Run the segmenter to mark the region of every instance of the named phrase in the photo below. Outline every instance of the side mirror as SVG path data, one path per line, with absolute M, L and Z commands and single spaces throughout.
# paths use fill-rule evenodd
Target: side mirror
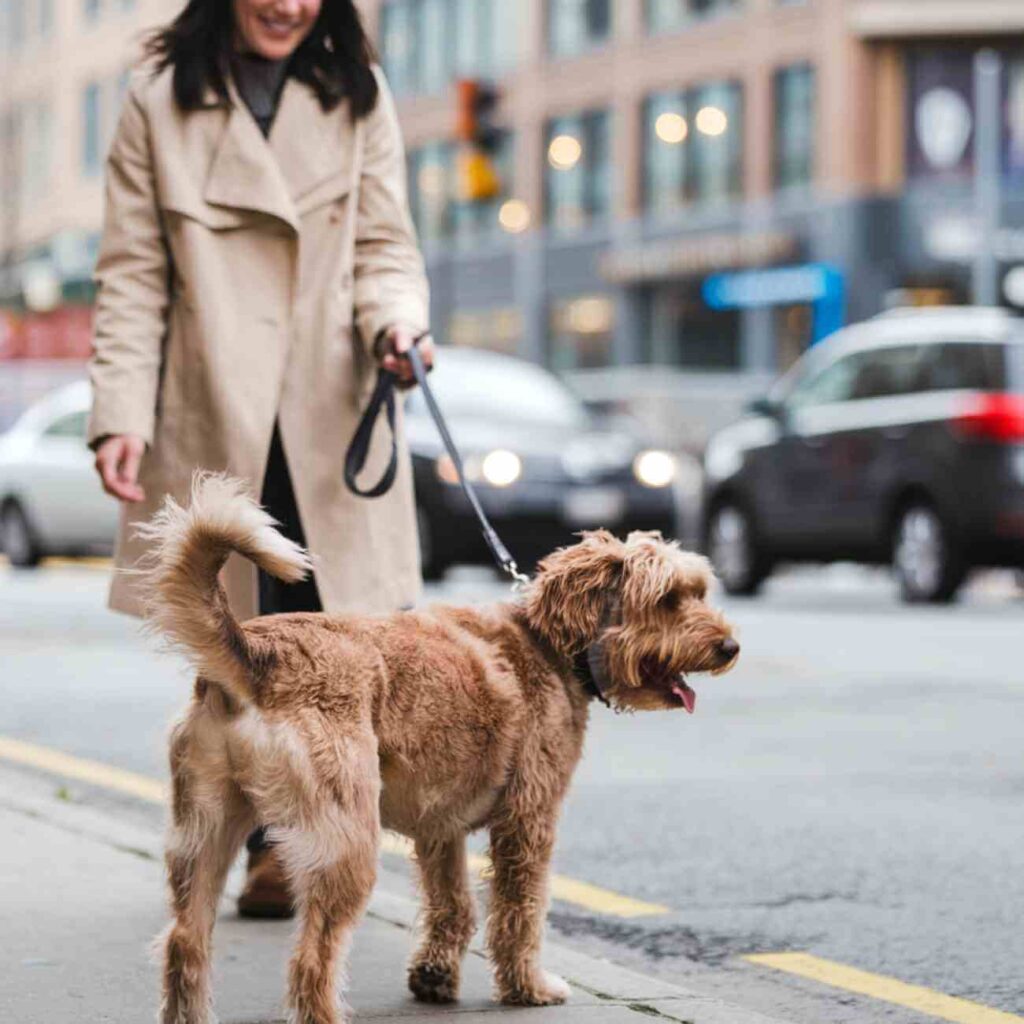
M 748 403 L 745 408 L 746 412 L 756 415 L 765 416 L 777 420 L 782 418 L 783 408 L 781 404 L 765 396 L 753 400 Z

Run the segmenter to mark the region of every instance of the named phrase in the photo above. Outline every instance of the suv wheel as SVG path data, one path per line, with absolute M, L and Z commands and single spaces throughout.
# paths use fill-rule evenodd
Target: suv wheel
M 902 600 L 909 603 L 944 603 L 952 599 L 965 578 L 966 567 L 958 555 L 938 514 L 932 506 L 922 502 L 915 502 L 902 509 L 896 524 L 893 548 L 893 562 Z
M 34 538 L 32 530 L 27 518 L 20 505 L 12 501 L 6 504 L 0 512 L 0 546 L 6 554 L 11 564 L 17 567 L 25 568 L 37 566 L 43 554 Z
M 730 501 L 716 507 L 711 514 L 707 527 L 708 553 L 714 567 L 726 591 L 734 595 L 754 595 L 770 573 L 770 565 L 765 554 L 757 545 L 752 519 L 745 509 Z

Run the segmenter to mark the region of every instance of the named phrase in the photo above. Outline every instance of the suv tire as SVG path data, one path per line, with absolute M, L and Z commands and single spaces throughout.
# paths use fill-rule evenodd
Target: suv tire
M 902 508 L 897 518 L 893 538 L 893 564 L 902 600 L 907 603 L 946 603 L 952 600 L 963 582 L 967 573 L 967 567 L 951 538 L 949 532 L 933 505 L 922 500 L 909 503 Z
M 43 556 L 27 517 L 20 505 L 12 500 L 6 503 L 0 511 L 0 546 L 6 555 L 11 565 L 20 568 L 31 568 L 38 565 Z
M 718 576 L 727 593 L 739 596 L 751 596 L 757 593 L 771 572 L 770 560 L 757 540 L 752 517 L 742 505 L 727 499 L 714 507 L 709 515 L 706 532 L 706 549 Z

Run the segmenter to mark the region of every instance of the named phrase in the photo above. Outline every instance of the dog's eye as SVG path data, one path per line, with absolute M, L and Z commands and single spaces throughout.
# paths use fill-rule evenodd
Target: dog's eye
M 678 610 L 682 600 L 682 596 L 679 591 L 673 590 L 662 597 L 659 601 L 659 605 L 663 611 L 673 611 Z

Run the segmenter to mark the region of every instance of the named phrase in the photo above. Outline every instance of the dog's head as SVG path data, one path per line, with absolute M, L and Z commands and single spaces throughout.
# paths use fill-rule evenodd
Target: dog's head
M 713 573 L 706 558 L 684 551 L 655 532 L 632 532 L 624 543 L 605 530 L 583 533 L 580 543 L 558 550 L 542 562 L 525 598 L 529 623 L 561 653 L 571 657 L 588 650 L 599 660 L 605 674 L 605 697 L 622 710 L 686 709 L 693 712 L 696 696 L 686 679 L 688 673 L 721 673 L 733 668 L 740 650 L 728 623 L 706 600 Z

